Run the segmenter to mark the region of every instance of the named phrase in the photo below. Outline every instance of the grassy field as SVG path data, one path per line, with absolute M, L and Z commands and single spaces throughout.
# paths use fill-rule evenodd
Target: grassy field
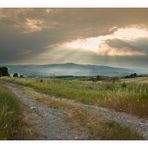
M 6 78 L 2 78 L 7 81 L 12 82 L 31 87 L 41 92 L 51 95 L 68 98 L 69 99 L 73 99 L 77 101 L 79 101 L 86 104 L 91 104 L 105 107 L 112 108 L 118 111 L 123 111 L 129 113 L 134 114 L 141 117 L 148 117 L 148 83 L 144 83 L 148 81 L 148 77 L 142 78 L 144 77 L 141 77 L 142 81 L 140 81 L 140 78 L 136 78 L 123 80 L 116 82 L 111 82 L 99 81 L 95 82 L 91 81 L 73 80 L 61 80 L 47 79 L 43 79 L 19 78 L 14 78 L 4 77 Z
M 81 108 L 75 105 L 67 103 L 66 101 L 56 100 L 45 94 L 37 92 L 31 88 L 30 87 L 26 87 L 23 89 L 23 93 L 31 95 L 33 98 L 49 106 L 50 108 L 64 110 L 65 117 L 65 121 L 68 122 L 71 127 L 77 129 L 82 132 L 82 131 L 88 134 L 87 140 L 99 140 L 97 139 L 105 140 L 132 140 L 130 139 L 138 140 L 143 139 L 142 135 L 141 135 L 136 132 L 113 121 L 109 120 L 105 118 L 100 114 L 94 113 L 96 112 L 91 112 Z
M 8 89 L 4 87 L 3 83 L 0 80 L 0 138 L 1 140 L 5 140 L 10 139 L 8 140 L 19 139 L 30 139 L 32 135 L 27 131 L 27 126 L 25 122 L 23 121 L 21 113 L 21 106 L 18 101 L 15 95 L 11 93 Z

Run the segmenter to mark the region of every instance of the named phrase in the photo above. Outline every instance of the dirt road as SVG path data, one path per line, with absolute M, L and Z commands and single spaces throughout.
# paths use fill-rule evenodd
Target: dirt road
M 87 139 L 87 133 L 84 133 L 70 128 L 68 124 L 65 122 L 64 118 L 64 114 L 63 110 L 49 108 L 47 105 L 37 101 L 30 96 L 30 95 L 23 92 L 23 90 L 24 86 L 22 86 L 15 84 L 7 83 L 7 87 L 20 98 L 21 102 L 30 108 L 29 109 L 26 113 L 25 113 L 28 118 L 36 125 L 38 126 L 38 130 L 40 137 L 39 135 L 38 139 L 54 139 L 54 140 L 58 139 L 62 139 L 66 140 L 71 139 Z M 128 113 L 117 112 L 113 110 L 105 108 L 95 106 L 91 105 L 87 105 L 77 102 L 63 98 L 53 97 L 53 96 L 49 98 L 55 100 L 59 100 L 69 104 L 70 105 L 72 105 L 80 107 L 88 111 L 97 113 L 102 115 L 107 119 L 115 121 L 120 124 L 138 132 L 138 133 L 142 134 L 145 139 L 148 139 L 148 119 L 141 119 L 132 115 L 126 114 Z M 36 93 L 40 95 L 44 95 L 45 97 L 45 94 L 40 93 L 33 90 Z
M 43 140 L 47 140 L 45 139 L 52 140 L 68 140 L 83 139 L 87 139 L 87 134 L 85 133 L 83 133 L 73 129 L 65 122 L 64 117 L 64 112 L 61 111 L 63 110 L 59 110 L 50 108 L 45 104 L 39 102 L 34 99 L 29 95 L 25 94 L 24 93 L 21 88 L 14 84 L 10 84 L 6 86 L 20 99 L 20 100 L 27 108 L 23 113 L 24 115 L 27 119 L 29 121 L 34 125 L 38 136 L 36 139 Z

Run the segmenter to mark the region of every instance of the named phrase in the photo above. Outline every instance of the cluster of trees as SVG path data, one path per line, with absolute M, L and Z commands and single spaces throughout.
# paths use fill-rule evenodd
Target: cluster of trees
M 138 76 L 136 73 L 134 73 L 129 75 L 128 75 L 123 78 L 134 78 Z
M 0 67 L 0 77 L 5 76 L 10 76 L 9 71 L 8 73 L 8 68 L 3 66 L 4 67 Z M 14 72 L 13 77 L 18 77 L 23 78 L 25 76 L 21 75 L 19 77 L 18 73 L 15 73 Z
M 8 68 L 6 67 L 0 67 L 0 77 L 5 76 L 10 76 L 9 71 L 8 73 Z
M 19 77 L 18 73 L 14 73 L 13 76 L 14 77 L 18 77 L 23 78 L 25 76 L 21 75 Z

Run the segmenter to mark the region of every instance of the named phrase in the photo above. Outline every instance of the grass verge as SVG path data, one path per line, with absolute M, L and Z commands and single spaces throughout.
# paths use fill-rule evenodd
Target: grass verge
M 71 125 L 73 127 L 83 131 L 83 130 L 87 132 L 88 134 L 88 139 L 91 140 L 99 140 L 97 139 L 104 140 L 138 140 L 143 139 L 142 136 L 133 131 L 126 127 L 124 127 L 117 123 L 116 122 L 105 119 L 101 116 L 98 116 L 98 114 L 90 112 L 87 111 L 79 108 L 76 108 L 72 110 L 68 113 L 67 120 Z
M 33 134 L 30 131 L 28 127 L 28 123 L 25 122 L 22 117 L 21 107 L 22 107 L 18 101 L 15 95 L 11 93 L 8 89 L 4 87 L 3 83 L 0 80 L 0 139 L 3 140 L 9 140 L 26 139 L 32 139 Z

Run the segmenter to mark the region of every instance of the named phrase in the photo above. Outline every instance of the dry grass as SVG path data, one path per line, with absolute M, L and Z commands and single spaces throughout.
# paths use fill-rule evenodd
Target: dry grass
M 102 117 L 102 116 L 92 112 L 89 112 L 77 106 L 77 107 L 71 104 L 66 103 L 65 101 L 59 100 L 55 100 L 49 96 L 39 93 L 30 88 L 26 87 L 25 86 L 24 93 L 30 94 L 34 99 L 35 99 L 48 105 L 49 107 L 59 109 L 65 110 L 65 121 L 69 123 L 69 125 L 73 128 L 78 129 L 81 131 L 88 133 L 88 139 L 91 140 L 99 139 L 106 140 L 112 140 L 139 139 L 143 139 L 142 136 L 139 135 L 135 132 L 130 130 L 129 128 L 123 127 L 115 122 L 114 121 L 110 121 Z
M 18 100 L 19 105 L 21 110 L 20 118 L 21 126 L 20 130 L 18 134 L 18 138 L 16 139 L 25 140 L 33 140 L 37 139 L 38 135 L 36 127 L 33 122 L 32 124 L 31 122 L 27 117 L 26 119 L 26 115 L 23 113 L 26 112 L 28 110 L 28 106 L 27 106 L 23 104 L 20 104 L 22 103 Z
M 148 80 L 148 78 L 133 78 L 131 83 L 130 79 L 125 82 L 118 82 L 114 83 L 110 82 L 94 82 L 90 81 L 70 80 L 59 80 L 41 79 L 44 81 L 40 82 L 40 79 L 21 78 L 2 78 L 7 81 L 31 87 L 41 92 L 55 96 L 68 98 L 69 99 L 73 99 L 77 101 L 79 101 L 86 104 L 91 104 L 104 107 L 112 108 L 118 111 L 121 111 L 136 115 L 140 117 L 148 117 L 148 84 L 142 82 Z
M 125 140 L 138 139 L 142 139 L 142 136 L 139 135 L 135 132 L 126 127 L 124 127 L 113 121 L 108 120 L 104 118 L 100 115 L 99 117 L 98 114 L 91 112 L 78 108 L 74 108 L 74 109 L 67 113 L 67 120 L 71 125 L 73 127 L 86 132 L 89 134 L 88 137 L 88 139 L 93 140 L 101 139 L 102 140 Z
M 30 95 L 35 99 L 40 102 L 42 102 L 46 104 L 51 108 L 58 109 L 69 109 L 73 106 L 71 105 L 70 105 L 67 103 L 57 99 L 55 99 L 55 97 L 48 96 L 45 94 L 40 93 L 35 91 L 31 88 L 27 87 L 24 87 L 24 93 L 26 93 Z
M 125 81 L 129 83 L 131 82 L 140 83 L 148 83 L 148 77 L 138 77 L 134 78 L 122 79 L 122 81 Z

